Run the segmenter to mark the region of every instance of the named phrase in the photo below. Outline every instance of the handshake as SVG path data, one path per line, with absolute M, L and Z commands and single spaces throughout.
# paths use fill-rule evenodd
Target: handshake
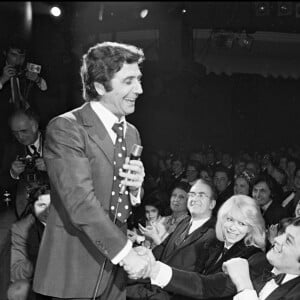
M 128 278 L 136 280 L 142 278 L 149 278 L 155 274 L 159 270 L 155 270 L 160 266 L 157 266 L 156 261 L 153 255 L 151 250 L 143 246 L 132 248 L 129 253 L 120 263 L 120 264 L 128 274 Z

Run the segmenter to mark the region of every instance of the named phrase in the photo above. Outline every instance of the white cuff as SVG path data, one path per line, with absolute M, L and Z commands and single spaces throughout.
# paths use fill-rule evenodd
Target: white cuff
M 152 285 L 156 285 L 162 288 L 164 288 L 170 281 L 172 277 L 172 268 L 169 266 L 159 261 L 155 262 L 158 264 L 159 264 L 159 271 L 155 278 L 149 278 L 151 279 L 151 283 Z
M 233 300 L 257 300 L 259 299 L 255 290 L 251 289 L 245 289 L 234 296 Z
M 126 257 L 132 248 L 132 242 L 129 240 L 127 240 L 127 242 L 123 249 L 111 260 L 112 263 L 116 265 Z
M 41 79 L 39 83 L 37 84 L 42 91 L 46 91 L 47 89 L 47 84 L 45 80 L 41 77 Z
M 139 187 L 137 196 L 135 196 L 130 193 L 130 199 L 132 206 L 135 206 L 141 203 L 141 187 L 140 189 Z

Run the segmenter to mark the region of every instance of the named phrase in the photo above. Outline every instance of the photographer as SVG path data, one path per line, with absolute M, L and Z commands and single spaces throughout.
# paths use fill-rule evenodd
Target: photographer
M 2 73 L 0 77 L 0 83 L 1 97 L 4 101 L 8 101 L 12 104 L 14 108 L 28 108 L 30 105 L 28 99 L 31 88 L 35 85 L 37 85 L 39 89 L 43 91 L 47 90 L 47 86 L 46 82 L 39 74 L 41 70 L 41 66 L 31 63 L 27 63 L 25 66 L 26 54 L 26 49 L 25 42 L 21 38 L 13 37 L 10 41 L 4 53 L 5 62 L 2 68 Z
M 1 184 L 5 189 L 9 189 L 15 197 L 15 204 L 17 216 L 20 218 L 28 203 L 28 196 L 33 189 L 44 184 L 48 183 L 48 179 L 45 162 L 42 156 L 43 140 L 43 136 L 39 129 L 38 118 L 31 109 L 19 109 L 12 114 L 9 120 L 9 124 L 11 131 L 17 141 L 11 144 L 7 144 L 5 148 L 0 174 L 0 180 Z

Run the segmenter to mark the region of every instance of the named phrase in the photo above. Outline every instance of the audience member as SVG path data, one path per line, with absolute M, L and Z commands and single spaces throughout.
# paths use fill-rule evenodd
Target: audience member
M 252 189 L 254 177 L 254 174 L 249 172 L 250 171 L 244 171 L 234 179 L 234 194 L 241 194 L 249 196 L 252 195 Z
M 283 218 L 288 217 L 288 213 L 286 209 L 282 208 L 280 203 L 274 187 L 274 180 L 268 175 L 262 175 L 256 179 L 253 187 L 252 196 L 260 207 L 267 227 L 272 224 L 276 224 Z
M 200 175 L 200 166 L 198 161 L 196 161 L 190 160 L 186 165 L 185 178 L 182 179 L 182 181 L 188 182 L 190 185 L 191 186 L 199 179 Z
M 258 279 L 250 276 L 249 271 L 249 262 L 243 258 L 234 258 L 225 262 L 223 266 L 224 271 L 229 275 L 236 287 L 237 293 L 233 300 L 278 300 L 283 299 L 296 300 L 300 299 L 300 228 L 300 218 L 295 218 L 285 229 L 285 231 L 274 239 L 274 244 L 267 254 L 267 260 L 269 261 L 269 265 Z
M 188 203 L 188 207 L 191 217 L 182 221 L 176 228 L 174 232 L 161 244 L 153 249 L 153 253 L 156 259 L 172 267 L 187 271 L 194 271 L 198 268 L 202 268 L 209 256 L 210 248 L 215 242 L 215 219 L 212 215 L 212 211 L 215 205 L 214 190 L 211 184 L 199 178 L 192 187 L 189 193 Z M 133 283 L 127 287 L 129 299 L 163 299 L 160 297 L 168 297 L 167 293 L 158 288 L 149 287 L 149 284 L 141 283 Z
M 233 195 L 233 192 L 232 177 L 230 176 L 230 172 L 228 168 L 221 165 L 219 165 L 215 170 L 213 182 L 215 187 L 217 191 L 217 201 L 215 211 L 216 214 L 221 205 L 229 198 Z
M 33 300 L 48 299 L 43 296 L 35 294 L 32 290 L 31 285 L 32 281 L 39 248 L 45 225 L 46 227 L 47 218 L 49 213 L 50 201 L 49 186 L 43 186 L 38 188 L 32 196 L 31 209 L 30 213 L 20 220 L 13 224 L 11 231 L 11 281 L 12 283 L 9 288 L 8 293 L 8 300 L 16 300 L 20 299 Z
M 261 273 L 267 263 L 265 257 L 264 251 L 265 247 L 265 232 L 264 221 L 258 207 L 253 199 L 244 195 L 235 195 L 226 201 L 219 209 L 216 226 L 216 236 L 219 241 L 214 248 L 209 248 L 209 258 L 205 260 L 204 268 L 196 266 L 194 271 L 186 271 L 179 268 L 181 267 L 171 267 L 164 263 L 159 261 L 155 261 L 154 257 L 151 258 L 152 263 L 151 284 L 159 286 L 170 293 L 172 293 L 170 299 L 216 299 L 229 299 L 237 292 L 228 275 L 222 272 L 222 265 L 224 261 L 234 257 L 242 257 L 249 261 L 252 278 L 257 278 Z M 150 250 L 147 255 L 151 255 Z

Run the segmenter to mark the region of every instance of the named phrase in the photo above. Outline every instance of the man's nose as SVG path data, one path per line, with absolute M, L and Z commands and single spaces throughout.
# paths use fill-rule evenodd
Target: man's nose
M 134 92 L 138 94 L 142 94 L 143 92 L 142 85 L 140 81 L 137 81 L 136 85 L 135 86 Z

